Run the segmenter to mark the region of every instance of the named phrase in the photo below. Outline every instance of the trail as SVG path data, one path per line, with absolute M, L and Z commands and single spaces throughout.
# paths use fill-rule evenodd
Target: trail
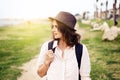
M 22 64 L 24 65 L 19 68 L 23 70 L 22 73 L 22 75 L 20 77 L 19 76 L 17 80 L 43 80 L 41 79 L 40 78 L 37 74 L 36 71 L 36 64 L 38 56 L 37 56 L 28 62 L 24 64 Z

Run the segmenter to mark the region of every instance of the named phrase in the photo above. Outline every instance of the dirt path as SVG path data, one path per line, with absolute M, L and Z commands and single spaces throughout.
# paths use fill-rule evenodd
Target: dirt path
M 20 69 L 23 69 L 22 74 L 20 77 L 19 76 L 17 80 L 45 80 L 45 78 L 42 79 L 37 75 L 36 70 L 36 64 L 38 56 L 37 56 L 30 61 L 22 65 L 24 66 L 20 67 Z M 78 24 L 76 27 L 77 31 L 77 34 L 78 32 L 81 36 L 84 36 L 85 32 L 85 30 L 79 28 Z M 84 37 L 82 37 L 82 38 L 83 38 Z
M 22 74 L 20 77 L 19 76 L 17 80 L 41 80 L 39 76 L 37 75 L 36 70 L 36 64 L 38 56 L 37 56 L 28 62 L 22 65 L 24 66 L 20 67 L 20 69 L 23 69 Z

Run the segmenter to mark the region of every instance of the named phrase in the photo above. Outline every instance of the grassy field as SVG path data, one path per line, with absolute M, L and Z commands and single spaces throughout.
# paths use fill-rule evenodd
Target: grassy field
M 92 80 L 120 80 L 120 44 L 119 46 L 120 40 L 120 35 L 118 36 L 116 40 L 112 41 L 102 41 L 102 37 L 103 33 L 102 31 L 94 31 L 92 32 L 90 31 L 91 27 L 90 25 L 81 24 L 79 20 L 79 23 L 81 30 L 84 29 L 85 29 L 86 32 L 85 33 L 84 40 L 83 38 L 82 43 L 86 44 L 88 48 L 90 54 L 91 62 L 92 71 L 91 74 Z M 110 21 L 106 21 L 110 24 L 108 25 L 112 25 L 112 22 Z
M 28 23 L 23 24 L 14 26 L 0 27 L 0 80 L 16 80 L 17 78 L 21 73 L 20 74 L 21 70 L 17 68 L 19 67 L 17 66 L 21 66 L 21 64 L 26 62 L 27 61 L 28 61 L 33 58 L 33 57 L 39 53 L 39 51 L 40 47 L 43 42 L 44 41 L 50 38 L 50 36 L 48 35 L 52 34 L 48 31 L 50 31 L 50 26 L 49 28 L 48 23 L 46 24 L 47 23 L 42 23 L 36 24 L 28 22 Z
M 2 27 L 0 27 L 0 80 L 16 80 L 17 78 L 17 77 L 21 75 L 21 70 L 17 68 L 20 66 L 24 63 L 28 61 L 33 58 L 33 57 L 39 53 L 39 50 L 42 43 L 51 37 L 52 36 L 48 36 L 51 34 L 50 31 L 49 23 L 41 23 L 37 24 L 29 22 L 24 24 L 14 26 Z M 90 55 L 92 71 L 91 72 L 91 76 L 92 80 L 120 80 L 120 57 L 119 59 L 120 53 L 120 44 L 119 46 L 120 40 L 120 36 L 115 40 L 111 42 L 109 41 L 103 41 L 101 40 L 103 32 L 99 31 L 97 31 L 91 32 L 90 30 L 91 26 L 89 25 L 81 24 L 79 21 L 80 29 L 83 30 L 84 28 L 85 33 L 84 40 L 83 38 L 82 43 L 86 44 L 86 45 L 88 48 Z

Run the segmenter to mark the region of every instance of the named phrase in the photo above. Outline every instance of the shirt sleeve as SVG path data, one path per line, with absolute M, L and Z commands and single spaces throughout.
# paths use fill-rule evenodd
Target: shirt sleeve
M 80 70 L 81 80 L 91 80 L 90 75 L 91 68 L 90 64 L 90 60 L 88 51 L 87 47 L 83 44 L 83 51 L 82 55 L 81 64 Z
M 36 66 L 38 70 L 38 67 L 42 64 L 43 64 L 45 58 L 45 54 L 48 49 L 48 42 L 45 42 L 41 47 L 39 55 L 38 54 L 37 66 Z

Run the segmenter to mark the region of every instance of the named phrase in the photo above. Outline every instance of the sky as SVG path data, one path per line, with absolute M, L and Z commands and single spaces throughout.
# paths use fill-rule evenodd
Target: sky
M 21 18 L 19 19 L 24 18 L 24 19 L 39 18 L 46 18 L 50 16 L 54 16 L 60 11 L 66 11 L 71 13 L 74 14 L 78 13 L 81 14 L 85 11 L 89 11 L 91 15 L 95 11 L 96 1 L 97 0 L 0 0 L 0 19 L 3 18 Z M 100 7 L 100 3 L 103 2 L 104 6 L 102 7 L 104 11 L 105 9 L 105 2 L 106 0 L 98 0 L 100 1 L 96 4 Z M 111 8 L 112 8 L 112 4 L 114 0 L 108 0 L 109 1 L 108 4 L 108 9 Z M 120 2 L 120 0 L 117 1 Z

